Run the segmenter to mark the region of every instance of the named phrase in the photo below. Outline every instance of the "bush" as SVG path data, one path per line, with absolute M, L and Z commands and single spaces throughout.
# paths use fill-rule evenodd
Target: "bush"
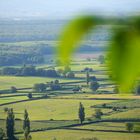
M 108 106 L 104 103 L 103 105 L 102 103 L 102 107 L 105 108 Z
M 32 99 L 32 93 L 28 93 L 27 97 L 30 99 Z
M 0 140 L 4 140 L 3 139 L 5 135 L 4 130 L 0 128 Z
M 120 88 L 116 87 L 113 89 L 113 93 L 118 94 L 119 93 L 119 89 Z
M 119 109 L 117 107 L 113 107 L 112 109 L 113 111 L 117 111 Z
M 100 119 L 101 119 L 102 114 L 103 116 L 103 111 L 102 113 L 101 109 L 95 109 L 95 115 L 94 113 L 95 118 Z
M 132 123 L 126 123 L 126 129 L 128 132 L 132 132 L 134 128 L 134 124 Z
M 90 81 L 90 88 L 92 91 L 96 91 L 100 86 L 98 82 L 96 82 L 92 81 L 91 83 Z
M 13 86 L 11 88 L 11 93 L 16 93 L 17 92 L 17 88 Z
M 74 72 L 71 71 L 71 72 L 66 73 L 66 77 L 69 78 L 74 78 L 75 76 Z
M 73 92 L 75 93 L 81 91 L 83 89 L 79 86 L 77 86 L 73 88 Z
M 5 107 L 4 110 L 5 113 L 8 112 L 9 108 L 8 110 L 8 107 Z
M 46 90 L 47 85 L 43 83 L 38 83 L 40 84 L 34 84 L 33 88 L 35 92 L 45 92 Z

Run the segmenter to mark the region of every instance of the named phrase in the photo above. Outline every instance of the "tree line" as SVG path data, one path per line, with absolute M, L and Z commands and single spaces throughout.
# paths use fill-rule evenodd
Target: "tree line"
M 28 66 L 24 65 L 24 66 L 20 68 L 10 67 L 4 67 L 4 68 L 0 70 L 0 75 L 7 75 L 22 76 L 38 76 L 53 77 L 58 77 L 57 71 L 54 69 L 48 69 L 46 70 L 39 68 L 38 69 L 34 66 Z

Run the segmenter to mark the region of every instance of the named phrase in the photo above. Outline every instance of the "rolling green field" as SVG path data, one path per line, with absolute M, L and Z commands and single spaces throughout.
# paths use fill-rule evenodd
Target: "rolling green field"
M 14 86 L 18 88 L 22 88 L 31 87 L 36 83 L 44 83 L 49 82 L 53 80 L 58 79 L 56 78 L 40 77 L 25 77 L 9 76 L 0 76 L 0 90 L 8 89 L 12 86 Z M 61 82 L 73 81 L 73 79 L 60 79 L 60 83 Z
M 13 102 L 23 100 L 29 99 L 28 98 L 24 96 L 23 97 L 17 96 L 19 97 L 12 97 L 0 98 L 0 104 Z
M 20 140 L 23 140 L 23 130 L 22 128 L 24 116 L 24 110 L 27 109 L 28 110 L 31 126 L 31 135 L 33 140 L 56 140 L 76 140 L 84 140 L 87 138 L 91 138 L 95 137 L 99 140 L 140 140 L 140 133 L 133 132 L 129 133 L 126 129 L 126 122 L 131 122 L 135 124 L 134 130 L 140 130 L 140 124 L 136 125 L 136 120 L 140 120 L 140 96 L 122 94 L 112 94 L 114 83 L 108 79 L 107 71 L 105 65 L 101 65 L 97 60 L 93 60 L 89 62 L 87 60 L 83 61 L 76 60 L 71 66 L 71 70 L 75 72 L 76 78 L 65 78 L 31 77 L 3 76 L 0 76 L 0 90 L 10 89 L 11 86 L 14 86 L 18 88 L 28 88 L 33 87 L 34 84 L 39 83 L 44 83 L 49 82 L 53 80 L 58 79 L 60 83 L 75 82 L 64 86 L 72 87 L 68 90 L 47 91 L 43 93 L 35 92 L 31 89 L 18 90 L 17 93 L 7 93 L 1 94 L 0 99 L 0 126 L 5 130 L 6 126 L 5 125 L 7 114 L 4 110 L 4 108 L 13 108 L 15 116 L 15 132 L 20 132 L 15 136 L 18 136 Z M 86 82 L 82 83 L 76 81 L 85 81 L 86 72 L 81 72 L 85 67 L 93 68 L 93 72 L 90 72 L 90 76 L 96 76 L 101 87 L 99 89 L 98 94 L 93 93 L 86 84 Z M 85 118 L 84 125 L 80 125 L 78 114 L 79 104 L 81 101 L 84 106 L 85 110 Z M 100 108 L 103 114 L 100 120 L 94 117 L 95 113 L 95 109 Z M 83 86 L 83 91 L 75 93 L 71 89 L 76 86 Z M 28 93 L 32 93 L 34 100 L 31 100 L 27 97 Z M 47 65 L 39 65 L 38 68 L 46 69 Z M 99 92 L 103 90 L 110 91 L 110 93 L 104 94 Z M 64 69 L 60 66 L 56 66 L 55 69 Z M 48 98 L 43 98 L 44 93 L 48 95 Z M 118 107 L 118 110 L 114 111 L 112 107 Z M 110 107 L 111 108 L 103 107 L 103 103 Z M 10 103 L 7 105 L 1 105 L 4 103 Z M 22 101 L 17 103 L 16 101 Z M 125 106 L 125 109 L 121 108 Z
M 58 120 L 73 120 L 78 119 L 78 112 L 77 112 L 79 105 L 80 102 L 82 102 L 85 107 L 86 113 L 86 117 L 91 117 L 94 112 L 94 109 L 90 108 L 91 105 L 95 105 L 103 103 L 108 103 L 113 101 L 109 100 L 76 100 L 58 99 L 42 99 L 40 100 L 32 101 L 14 104 L 9 105 L 5 106 L 4 107 L 9 107 L 13 108 L 16 113 L 16 117 L 19 118 L 23 119 L 23 113 L 24 109 L 27 109 L 30 115 L 30 119 L 33 120 L 51 120 L 49 119 Z M 0 107 L 0 110 L 1 118 L 5 119 L 6 115 L 3 110 L 3 107 L 4 106 Z
M 57 138 L 59 140 L 79 140 L 83 138 L 91 138 L 95 137 L 99 139 L 100 140 L 139 140 L 140 138 L 140 134 L 123 133 L 119 133 L 113 132 L 115 133 L 99 132 L 84 131 L 74 130 L 54 130 L 52 131 L 45 132 L 41 132 L 33 133 L 31 134 L 33 139 L 36 140 L 54 140 L 52 139 Z

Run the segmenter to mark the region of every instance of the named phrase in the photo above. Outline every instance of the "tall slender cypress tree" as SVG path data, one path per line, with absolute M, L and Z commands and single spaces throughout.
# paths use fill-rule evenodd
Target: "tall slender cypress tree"
M 28 140 L 30 132 L 30 122 L 27 110 L 25 108 L 24 115 L 23 127 L 25 138 L 25 140 Z
M 89 84 L 90 80 L 90 76 L 88 70 L 86 73 L 86 80 L 87 86 Z
M 85 119 L 85 110 L 83 105 L 80 101 L 79 108 L 79 115 L 80 123 L 82 124 Z
M 15 126 L 14 114 L 13 109 L 9 109 L 7 113 L 6 124 L 6 132 L 8 139 L 8 140 L 12 140 L 15 139 L 14 134 L 14 124 Z

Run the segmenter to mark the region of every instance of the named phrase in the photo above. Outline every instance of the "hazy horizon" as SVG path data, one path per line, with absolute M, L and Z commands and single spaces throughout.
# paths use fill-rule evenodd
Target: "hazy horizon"
M 24 18 L 31 17 L 38 18 L 45 17 L 50 19 L 63 18 L 68 18 L 72 16 L 76 15 L 80 13 L 88 12 L 97 13 L 102 13 L 117 14 L 124 15 L 129 13 L 129 14 L 134 12 L 135 13 L 140 11 L 140 0 L 122 0 L 124 1 L 118 0 L 116 1 L 112 0 L 108 0 L 104 1 L 100 0 L 78 0 L 74 1 L 74 0 L 69 1 L 65 0 L 57 1 L 59 0 L 26 0 L 22 1 L 16 0 L 1 0 L 0 3 L 0 17 L 3 18 Z

